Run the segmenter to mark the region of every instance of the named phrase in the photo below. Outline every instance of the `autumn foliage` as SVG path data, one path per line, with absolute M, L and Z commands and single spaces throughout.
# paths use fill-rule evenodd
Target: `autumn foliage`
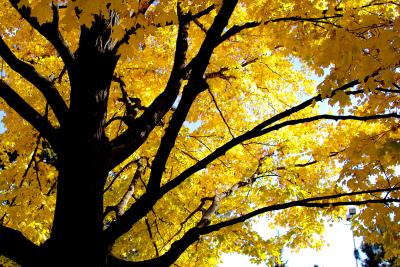
M 257 262 L 276 262 L 282 248 L 319 247 L 325 220 L 340 220 L 349 205 L 358 205 L 360 211 L 353 220 L 354 231 L 368 242 L 382 244 L 388 258 L 399 258 L 400 146 L 399 116 L 400 86 L 400 5 L 397 1 L 359 0 L 355 1 L 291 0 L 216 0 L 212 1 L 120 0 L 98 1 L 0 0 L 0 108 L 4 113 L 4 131 L 0 136 L 0 252 L 3 265 L 13 264 L 9 259 L 24 266 L 216 266 L 223 252 L 237 252 L 249 255 Z M 262 238 L 253 226 L 261 218 L 271 233 L 279 226 L 280 235 Z

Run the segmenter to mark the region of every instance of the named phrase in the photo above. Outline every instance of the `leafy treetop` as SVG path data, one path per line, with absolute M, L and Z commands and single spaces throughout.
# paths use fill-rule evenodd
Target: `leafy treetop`
M 0 107 L 6 114 L 3 120 L 6 130 L 1 136 L 0 168 L 0 253 L 23 265 L 45 259 L 34 255 L 64 255 L 69 250 L 59 245 L 74 241 L 83 249 L 101 239 L 107 248 L 106 254 L 108 266 L 157 266 L 175 264 L 179 266 L 216 266 L 221 253 L 234 251 L 250 255 L 256 261 L 276 261 L 282 248 L 318 247 L 326 215 L 336 220 L 344 214 L 346 205 L 362 205 L 353 225 L 357 234 L 365 236 L 367 242 L 382 244 L 389 258 L 399 257 L 399 170 L 400 134 L 399 130 L 400 4 L 395 1 L 360 0 L 355 1 L 221 0 L 208 1 L 188 0 L 98 1 L 0 0 L 0 54 L 1 60 Z M 264 240 L 252 227 L 263 213 L 269 227 L 282 227 L 279 235 Z M 87 230 L 98 240 L 83 237 Z M 375 229 L 384 229 L 383 236 Z

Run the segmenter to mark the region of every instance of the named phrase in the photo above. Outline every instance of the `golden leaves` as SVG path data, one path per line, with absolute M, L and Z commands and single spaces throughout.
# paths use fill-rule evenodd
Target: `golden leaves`
M 194 102 L 175 143 L 162 178 L 163 185 L 229 141 L 247 132 L 258 124 L 286 111 L 319 93 L 329 100 L 321 104 L 316 100 L 309 106 L 270 125 L 307 118 L 326 113 L 343 114 L 347 112 L 359 116 L 396 111 L 400 102 L 396 86 L 399 80 L 400 23 L 397 7 L 390 4 L 365 7 L 371 1 L 343 1 L 337 6 L 328 1 L 240 1 L 224 33 L 236 26 L 261 24 L 241 31 L 216 47 L 203 77 L 210 86 Z M 250 212 L 258 208 L 314 196 L 334 194 L 338 192 L 396 185 L 400 182 L 396 168 L 399 162 L 399 123 L 396 119 L 377 122 L 341 122 L 311 121 L 282 128 L 238 145 L 193 175 L 157 203 L 153 210 L 116 243 L 112 251 L 128 259 L 141 260 L 156 255 L 154 245 L 163 253 L 181 236 L 201 219 L 202 210 L 195 211 L 203 199 L 225 194 L 216 213 L 211 216 L 214 223 Z M 109 17 L 112 11 L 119 16 L 111 27 L 111 43 L 115 44 L 132 32 L 118 50 L 119 60 L 115 73 L 124 79 L 127 96 L 140 99 L 143 106 L 148 107 L 164 90 L 173 65 L 177 31 L 176 1 L 157 1 L 143 12 L 144 1 L 88 1 L 78 0 L 58 4 L 67 5 L 60 9 L 60 32 L 73 52 L 78 48 L 81 25 L 90 28 L 96 16 Z M 9 225 L 21 230 L 37 244 L 48 238 L 55 198 L 52 190 L 58 171 L 48 162 L 39 162 L 46 149 L 41 142 L 33 156 L 38 134 L 2 101 L 1 108 L 6 114 L 4 121 L 7 131 L 2 135 L 0 161 L 5 165 L 1 172 L 1 199 L 9 204 L 0 207 Z M 288 229 L 279 239 L 262 240 L 249 225 L 237 225 L 203 237 L 180 258 L 182 265 L 209 266 L 216 263 L 220 251 L 241 251 L 262 260 L 269 259 L 264 250 L 277 257 L 282 246 L 299 247 L 320 245 L 313 237 L 322 233 L 322 215 L 340 216 L 341 210 L 330 207 L 324 210 L 298 208 L 273 213 L 269 222 Z M 65 65 L 52 46 L 26 24 L 14 18 L 12 8 L 1 1 L 2 7 L 0 30 L 18 57 L 31 64 L 46 77 L 59 77 Z M 118 176 L 104 196 L 105 207 L 115 205 L 125 193 L 136 170 L 135 165 L 127 166 L 134 160 L 145 158 L 152 162 L 175 108 L 176 103 L 139 149 L 109 174 L 107 186 Z M 215 9 L 189 24 L 187 64 L 196 56 L 221 5 L 221 1 L 194 1 L 180 1 L 183 12 L 195 14 L 214 4 Z M 46 108 L 45 100 L 35 88 L 3 64 L 4 78 L 28 102 L 43 115 Z M 390 229 L 384 238 L 392 254 L 400 253 L 394 244 L 396 226 L 389 216 L 400 217 L 396 211 L 391 216 L 381 205 L 363 210 L 359 218 L 362 223 L 374 221 L 381 226 L 388 222 Z M 126 115 L 118 83 L 111 83 L 108 107 L 108 120 Z M 21 1 L 21 5 L 29 5 L 41 24 L 52 20 L 50 1 Z M 150 171 L 146 170 L 136 185 L 128 206 L 145 193 Z M 69 102 L 70 87 L 68 73 L 54 81 L 65 101 Z M 115 119 L 106 129 L 108 138 L 112 139 L 128 128 L 121 120 Z M 331 92 L 352 80 L 358 80 L 361 85 L 344 91 Z M 6 152 L 18 151 L 19 157 L 12 162 Z M 47 116 L 52 124 L 58 126 L 51 110 Z M 39 164 L 26 170 L 32 158 Z M 355 95 L 357 90 L 365 90 L 358 96 L 350 96 L 349 90 Z M 337 112 L 325 103 L 339 106 Z M 189 261 L 193 255 L 200 255 L 196 261 Z M 113 220 L 116 215 L 110 214 L 105 220 Z M 211 205 L 209 200 L 203 207 L 203 211 Z M 10 205 L 15 196 L 17 205 Z M 368 238 L 378 240 L 372 233 Z M 362 229 L 362 234 L 368 233 L 368 229 Z

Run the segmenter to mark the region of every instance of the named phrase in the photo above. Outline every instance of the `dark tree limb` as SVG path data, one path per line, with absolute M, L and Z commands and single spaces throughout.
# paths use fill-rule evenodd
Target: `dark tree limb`
M 123 172 L 124 171 L 128 168 L 133 164 L 137 164 L 137 160 L 134 160 L 129 162 L 121 168 L 122 169 L 117 172 L 119 173 L 116 173 L 112 180 L 106 187 L 103 191 L 103 194 L 108 191 Z
M 137 182 L 141 177 L 145 171 L 146 165 L 147 167 L 147 161 L 146 164 L 145 164 L 142 159 L 138 159 L 137 162 L 137 168 L 129 186 L 127 191 L 125 193 L 116 207 L 116 209 L 117 217 L 122 216 L 129 201 L 132 197 L 134 193 L 135 186 Z
M 67 45 L 62 36 L 58 28 L 59 24 L 59 8 L 56 4 L 52 3 L 53 18 L 51 22 L 48 22 L 41 25 L 37 19 L 31 15 L 31 8 L 24 6 L 19 6 L 20 0 L 9 0 L 9 1 L 16 11 L 35 29 L 51 43 L 57 51 L 66 65 L 68 70 L 71 68 L 74 60 L 74 56 Z
M 208 14 L 213 10 L 215 9 L 215 4 L 213 4 L 211 5 L 205 9 L 195 14 L 191 15 L 190 16 L 190 20 L 196 20 Z
M 200 18 L 205 15 L 209 14 L 211 11 L 215 9 L 215 5 L 213 3 L 212 5 L 205 9 L 195 14 L 191 15 L 190 19 L 206 34 L 207 34 L 207 30 L 203 24 L 199 21 L 199 17 Z
M 203 169 L 210 163 L 219 157 L 225 154 L 228 150 L 237 145 L 241 144 L 241 143 L 250 139 L 264 135 L 273 131 L 275 131 L 287 126 L 296 125 L 301 124 L 307 122 L 311 122 L 323 119 L 332 120 L 353 120 L 366 121 L 380 119 L 396 118 L 400 118 L 400 115 L 396 113 L 391 113 L 387 114 L 376 115 L 366 116 L 356 116 L 350 115 L 346 116 L 324 115 L 320 115 L 312 117 L 294 120 L 291 120 L 277 124 L 267 128 L 256 131 L 251 130 L 242 135 L 235 138 L 218 148 L 211 154 L 190 167 L 179 175 L 173 180 L 164 185 L 161 189 L 163 195 L 177 186 L 187 178 L 199 170 Z
M 136 24 L 130 28 L 125 30 L 125 33 L 123 37 L 118 41 L 116 43 L 113 49 L 114 53 L 117 53 L 118 50 L 122 44 L 127 43 L 128 43 L 130 36 L 135 34 L 136 32 L 141 26 L 140 24 Z M 136 13 L 132 14 L 131 18 L 133 18 L 139 14 L 144 15 L 150 7 L 155 1 L 156 0 L 146 0 L 144 1 L 139 1 L 140 5 L 138 10 Z
M 215 97 L 210 88 L 208 88 L 208 91 L 215 105 L 217 110 L 220 115 L 220 116 L 228 130 L 232 138 L 235 138 L 234 133 L 233 135 L 232 130 L 227 121 L 223 115 L 223 114 L 217 102 Z
M 192 105 L 193 102 L 198 94 L 208 88 L 208 84 L 205 82 L 203 77 L 214 49 L 218 45 L 216 36 L 220 36 L 227 25 L 230 17 L 238 1 L 230 1 L 224 1 L 222 6 L 209 29 L 197 55 L 193 58 L 193 67 L 188 82 L 183 91 L 182 98 L 161 140 L 161 143 L 154 159 L 153 166 L 149 180 L 148 187 L 151 190 L 158 190 L 160 186 L 162 177 L 166 164 L 168 158 L 173 147 L 174 147 L 176 138 Z
M 343 201 L 321 202 L 316 201 L 323 201 L 358 195 L 370 194 L 380 192 L 391 192 L 399 190 L 400 187 L 393 188 L 377 189 L 331 195 L 319 197 L 308 198 L 296 201 L 290 201 L 286 203 L 278 204 L 273 205 L 258 209 L 245 215 L 232 219 L 211 225 L 199 225 L 187 231 L 182 237 L 182 238 L 172 243 L 170 250 L 158 258 L 147 260 L 140 262 L 131 262 L 115 258 L 116 257 L 110 257 L 111 266 L 147 266 L 151 267 L 156 266 L 169 266 L 175 262 L 181 253 L 182 253 L 191 245 L 200 238 L 200 236 L 212 233 L 226 227 L 241 223 L 256 216 L 270 211 L 281 210 L 293 207 L 308 207 L 323 208 L 353 205 L 364 205 L 372 203 L 399 203 L 400 199 L 393 198 L 379 199 L 369 199 L 353 201 Z
M 19 187 L 22 187 L 23 184 L 33 162 L 35 162 L 35 158 L 40 144 L 41 138 L 42 138 L 40 133 L 37 138 L 35 147 L 30 160 L 27 167 L 26 168 L 22 176 L 22 178 L 19 184 Z
M 145 141 L 149 134 L 160 121 L 161 119 L 171 107 L 178 95 L 182 79 L 187 77 L 189 71 L 197 74 L 191 75 L 192 79 L 191 86 L 205 89 L 207 87 L 202 77 L 207 66 L 213 50 L 218 44 L 216 36 L 220 36 L 224 28 L 221 28 L 221 25 L 226 25 L 223 20 L 228 20 L 230 16 L 229 12 L 221 12 L 222 8 L 208 32 L 197 56 L 186 66 L 186 54 L 188 47 L 188 41 L 187 43 L 189 25 L 191 21 L 207 14 L 214 9 L 213 5 L 194 15 L 188 14 L 183 14 L 178 3 L 178 18 L 179 24 L 174 63 L 167 85 L 163 93 L 160 94 L 139 118 L 135 120 L 135 127 L 131 127 L 121 135 L 112 141 L 113 151 L 113 157 L 112 166 L 114 167 L 132 153 Z
M 314 97 L 309 99 L 298 105 L 284 111 L 270 118 L 256 126 L 252 129 L 241 135 L 231 140 L 218 148 L 213 152 L 195 164 L 184 171 L 174 179 L 163 186 L 162 185 L 161 192 L 162 195 L 168 192 L 180 184 L 190 176 L 196 172 L 204 168 L 209 164 L 223 155 L 231 148 L 253 138 L 258 137 L 262 135 L 267 133 L 264 129 L 268 126 L 288 117 L 293 114 L 310 106 L 314 103 L 322 100 L 323 99 L 321 95 L 318 95 Z M 336 92 L 346 90 L 360 83 L 357 81 L 352 81 L 343 86 L 336 89 L 332 91 L 332 97 Z M 278 126 L 273 128 L 268 128 L 270 132 L 280 129 Z M 284 122 L 281 126 L 287 126 L 289 122 Z M 359 91 L 359 93 L 363 93 L 365 91 Z
M 310 22 L 315 23 L 322 23 L 329 24 L 333 25 L 337 27 L 341 27 L 329 21 L 331 19 L 339 18 L 344 16 L 340 14 L 336 14 L 332 16 L 327 16 L 311 18 L 301 17 L 297 16 L 291 17 L 287 17 L 271 19 L 263 22 L 248 22 L 241 25 L 235 25 L 228 29 L 220 39 L 219 42 L 223 42 L 235 35 L 246 29 L 249 29 L 264 25 L 266 25 L 270 23 L 286 21 Z
M 151 132 L 160 122 L 163 116 L 169 111 L 177 97 L 180 89 L 184 72 L 186 61 L 186 55 L 188 48 L 188 36 L 189 22 L 183 14 L 179 16 L 179 26 L 176 44 L 174 63 L 170 76 L 165 89 L 142 114 L 141 116 L 135 119 L 135 123 L 119 136 L 111 141 L 113 152 L 111 166 L 115 167 L 130 155 L 146 141 L 148 136 Z
M 4 81 L 0 79 L 0 98 L 4 99 L 5 102 L 13 109 L 24 119 L 34 127 L 41 135 L 54 144 L 56 144 L 56 131 L 46 118 L 44 117 L 33 108 L 23 99 Z
M 37 88 L 42 94 L 46 99 L 53 111 L 61 125 L 66 117 L 67 111 L 68 113 L 68 108 L 66 104 L 51 80 L 39 74 L 33 66 L 17 58 L 11 50 L 4 41 L 0 35 L 0 55 L 9 66 Z
M 141 158 L 127 164 L 123 168 L 116 176 L 107 188 L 107 190 L 108 190 L 119 176 L 127 167 L 133 163 L 136 163 L 137 167 L 136 171 L 135 172 L 127 189 L 117 205 L 111 206 L 106 207 L 104 212 L 103 217 L 105 217 L 111 212 L 115 212 L 117 218 L 123 215 L 130 199 L 134 197 L 134 191 L 138 180 L 141 180 L 141 177 L 145 171 L 145 167 L 146 168 L 148 164 L 147 159 L 143 159 Z M 146 164 L 144 164 L 144 161 L 146 161 Z M 106 190 L 103 191 L 106 192 Z
M 324 196 L 307 198 L 300 200 L 295 201 L 291 201 L 281 204 L 276 204 L 255 210 L 247 214 L 225 221 L 215 224 L 207 226 L 202 229 L 201 234 L 207 234 L 221 229 L 228 226 L 243 222 L 258 215 L 265 213 L 270 211 L 281 210 L 293 207 L 311 207 L 322 208 L 342 206 L 353 205 L 363 205 L 373 203 L 399 203 L 400 199 L 394 198 L 372 199 L 360 200 L 354 201 L 350 200 L 346 201 L 318 202 L 316 201 L 322 201 L 342 198 L 343 197 L 347 197 L 359 195 L 371 194 L 381 192 L 394 192 L 400 190 L 400 187 L 392 187 L 394 188 L 376 189 L 352 192 L 348 193 L 341 193 L 333 195 Z
M 170 250 L 164 254 L 157 258 L 152 259 L 139 262 L 132 262 L 126 261 L 109 255 L 109 261 L 110 267 L 131 267 L 129 266 L 136 267 L 166 267 L 171 266 L 186 249 L 193 243 L 198 240 L 200 236 L 200 232 L 198 228 L 193 228 L 184 234 L 182 238 L 172 243 Z
M 40 248 L 25 237 L 24 237 L 22 233 L 16 230 L 10 228 L 0 224 L 0 254 L 5 256 L 11 259 L 20 265 L 25 266 L 39 266 L 40 264 L 41 252 Z
M 117 221 L 113 222 L 105 232 L 106 240 L 111 243 L 122 234 L 128 231 L 134 223 L 150 211 L 152 207 L 162 195 L 159 194 L 161 180 L 169 154 L 175 143 L 176 137 L 196 96 L 208 87 L 203 77 L 214 49 L 218 44 L 216 36 L 221 36 L 237 3 L 237 0 L 226 1 L 225 0 L 206 36 L 200 48 L 198 53 L 192 61 L 193 65 L 188 83 L 183 91 L 181 100 L 162 139 L 154 160 L 152 164 L 152 168 L 146 193 L 131 206 Z M 168 82 L 166 91 L 175 91 L 174 101 L 180 89 L 174 86 L 180 85 L 182 77 L 181 73 L 184 69 L 184 64 L 186 60 L 187 42 L 187 34 L 189 21 L 187 21 L 186 15 L 182 14 L 178 4 L 178 12 L 179 26 L 176 53 L 174 64 L 170 80 Z M 141 117 L 155 104 L 153 103 L 144 113 Z M 172 106 L 173 101 L 169 102 L 168 109 Z M 146 123 L 153 120 L 147 120 Z M 168 90 L 169 86 L 173 87 Z
M 152 190 L 148 192 L 141 197 L 116 221 L 111 224 L 110 227 L 105 230 L 106 240 L 111 243 L 124 233 L 129 230 L 131 226 L 150 211 L 152 206 L 164 195 L 178 186 L 189 177 L 223 155 L 229 150 L 235 146 L 240 144 L 243 142 L 262 135 L 260 132 L 268 126 L 301 110 L 310 106 L 314 103 L 323 99 L 321 95 L 318 95 L 310 99 L 281 113 L 276 115 L 269 119 L 261 123 L 247 132 L 231 140 L 218 148 L 213 152 L 184 171 L 172 180 L 168 182 L 158 190 L 159 183 L 165 166 L 165 157 L 160 165 L 156 165 L 154 160 L 152 166 L 156 166 L 161 169 L 154 171 L 152 170 L 153 179 Z M 343 91 L 360 83 L 357 81 L 352 81 L 332 91 L 332 96 L 339 91 Z M 168 148 L 175 142 L 175 139 L 163 141 L 167 142 Z M 169 150 L 163 155 L 159 154 L 159 157 L 169 155 Z M 271 132 L 280 128 L 274 128 L 270 129 Z M 184 105 L 188 105 L 187 101 L 183 100 Z M 193 96 L 194 95 L 189 93 L 187 97 Z M 168 134 L 166 133 L 164 137 Z
M 211 223 L 212 216 L 216 213 L 220 206 L 220 202 L 224 199 L 228 197 L 234 192 L 243 187 L 252 184 L 260 178 L 264 176 L 260 176 L 262 171 L 261 169 L 262 165 L 266 158 L 272 156 L 267 154 L 258 160 L 258 165 L 256 169 L 251 176 L 243 181 L 238 182 L 233 185 L 227 190 L 217 194 L 212 197 L 206 198 L 211 200 L 211 205 L 205 211 L 202 216 L 201 220 L 198 222 L 197 227 L 201 228 Z M 203 203 L 203 199 L 201 202 Z
M 394 113 L 390 113 L 386 114 L 383 114 L 366 116 L 344 115 L 334 115 L 324 114 L 306 118 L 291 120 L 283 122 L 262 130 L 258 134 L 263 135 L 269 133 L 269 132 L 277 130 L 283 127 L 305 123 L 324 119 L 327 120 L 333 120 L 337 121 L 342 120 L 348 120 L 365 121 L 381 119 L 398 118 L 400 118 L 400 114 Z
M 149 236 L 150 240 L 151 239 L 153 246 L 155 250 L 156 257 L 159 257 L 159 252 L 156 242 L 155 242 L 151 228 L 151 226 L 147 217 L 146 216 L 145 221 L 146 226 Z
M 201 23 L 199 23 L 201 22 L 197 19 L 194 20 L 195 25 L 197 25 L 206 35 L 207 31 L 207 30 L 203 24 Z

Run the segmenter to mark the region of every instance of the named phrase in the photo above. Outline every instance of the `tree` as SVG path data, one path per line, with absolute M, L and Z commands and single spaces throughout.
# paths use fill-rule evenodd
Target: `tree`
M 316 236 L 323 232 L 323 217 L 343 215 L 342 205 L 359 205 L 363 207 L 356 230 L 372 239 L 380 237 L 372 227 L 384 228 L 387 235 L 381 242 L 389 253 L 398 254 L 399 178 L 396 169 L 399 159 L 399 97 L 400 5 L 395 1 L 257 1 L 251 0 L 111 1 L 1 0 L 0 49 L 1 62 L 0 107 L 6 114 L 3 120 L 6 130 L 1 137 L 1 199 L 0 254 L 24 266 L 209 266 L 217 264 L 220 253 L 238 251 L 261 261 L 276 258 L 282 247 L 319 246 Z M 283 226 L 284 234 L 264 241 L 252 226 L 263 214 L 271 226 Z M 336 108 L 329 112 L 328 103 Z
M 366 256 L 366 258 L 362 260 L 362 266 L 365 267 L 369 267 L 390 266 L 395 266 L 393 264 L 395 260 L 396 259 L 385 259 L 385 252 L 380 244 L 370 244 L 363 242 L 361 246 L 361 250 Z

